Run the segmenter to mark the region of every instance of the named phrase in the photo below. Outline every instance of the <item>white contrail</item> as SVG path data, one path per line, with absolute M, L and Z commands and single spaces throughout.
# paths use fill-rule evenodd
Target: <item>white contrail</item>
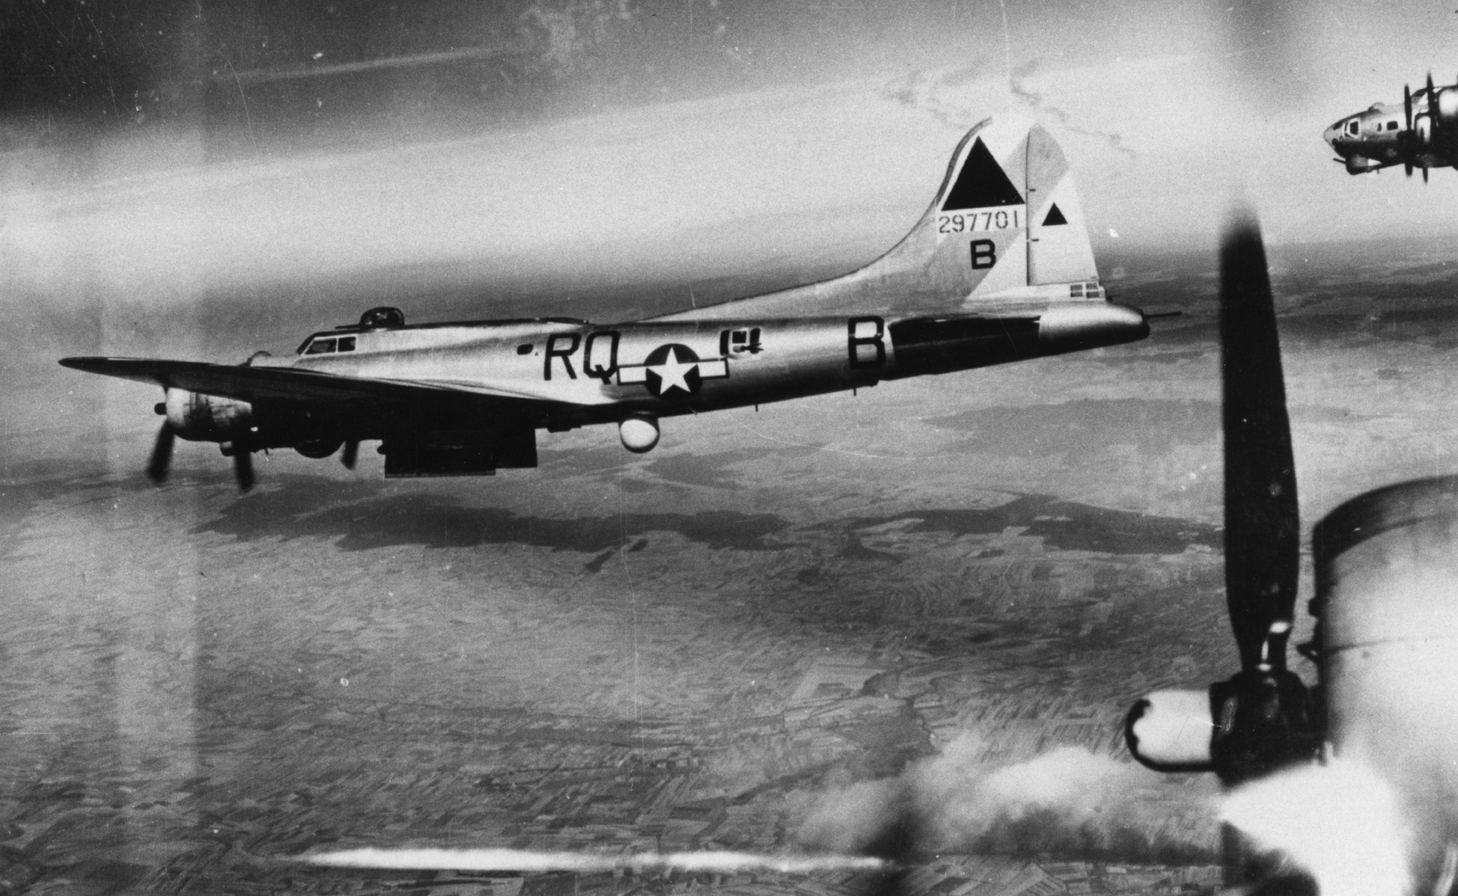
M 299 857 L 300 861 L 317 866 L 409 870 L 444 869 L 464 871 L 541 872 L 559 871 L 598 872 L 621 870 L 644 872 L 673 870 L 709 873 L 741 873 L 767 871 L 795 874 L 823 871 L 880 871 L 889 869 L 889 863 L 873 857 L 838 855 L 771 855 L 718 851 L 667 853 L 635 853 L 618 855 L 490 848 L 466 849 L 427 848 L 362 848 Z
M 233 73 L 230 62 L 227 73 L 213 73 L 211 80 L 241 84 L 266 83 L 285 80 L 332 76 L 389 69 L 395 69 L 458 62 L 483 61 L 506 56 L 522 55 L 526 52 L 520 48 L 469 48 L 332 64 L 296 64 Z

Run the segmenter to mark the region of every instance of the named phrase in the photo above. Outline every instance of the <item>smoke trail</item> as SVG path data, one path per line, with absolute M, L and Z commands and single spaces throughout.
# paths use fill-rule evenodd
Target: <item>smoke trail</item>
M 1241 829 L 1264 847 L 1279 850 L 1316 879 L 1321 896 L 1401 896 L 1411 890 L 1406 844 L 1409 832 L 1403 828 L 1394 792 L 1370 770 L 1358 763 L 1333 760 L 1324 765 L 1303 767 L 1241 787 L 1230 794 L 1223 804 L 1222 819 Z
M 673 853 L 638 853 L 621 855 L 504 849 L 466 849 L 412 848 L 390 849 L 366 848 L 303 856 L 299 860 L 315 866 L 405 870 L 446 869 L 465 871 L 491 871 L 527 873 L 561 871 L 584 873 L 630 870 L 638 873 L 675 870 L 693 873 L 727 873 L 772 872 L 800 874 L 824 871 L 878 871 L 887 868 L 886 862 L 873 858 L 839 855 L 765 855 L 748 853 L 712 851 Z
M 999 0 L 1002 21 L 1004 42 L 1005 64 L 1009 86 L 1013 87 L 1014 80 L 1010 36 L 1010 27 L 1005 0 Z
M 1131 159 L 1137 158 L 1137 154 L 1131 149 L 1123 144 L 1123 137 L 1118 133 L 1070 124 L 1071 116 L 1067 111 L 1046 102 L 1044 96 L 1029 87 L 1027 79 L 1036 74 L 1040 63 L 1036 59 L 1019 66 L 1009 77 L 1011 94 L 1034 109 L 1053 116 L 1070 131 L 1103 140 L 1112 149 Z
M 798 827 L 797 838 L 806 845 L 850 853 L 867 847 L 898 823 L 914 830 L 918 851 L 969 851 L 1176 864 L 1217 862 L 1214 784 L 1202 780 L 1173 780 L 1080 748 L 1059 748 L 1025 762 L 1002 766 L 982 760 L 983 746 L 976 734 L 964 734 L 948 745 L 940 755 L 915 762 L 896 778 L 859 782 L 823 795 L 809 808 Z

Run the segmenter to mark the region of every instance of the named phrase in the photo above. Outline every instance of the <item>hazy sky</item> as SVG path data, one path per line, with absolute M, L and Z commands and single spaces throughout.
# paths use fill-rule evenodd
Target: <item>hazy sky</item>
M 77 2 L 14 6 L 0 16 L 4 140 L 0 144 L 0 286 L 6 302 L 115 303 L 146 309 L 187 303 L 203 291 L 258 284 L 308 285 L 373 271 L 406 292 L 420 266 L 467 265 L 475 282 L 527 279 L 693 282 L 805 259 L 863 259 L 890 244 L 924 207 L 961 132 L 987 115 L 1014 112 L 1038 117 L 1062 139 L 1079 181 L 1096 248 L 1116 239 L 1146 247 L 1209 248 L 1232 196 L 1250 197 L 1274 242 L 1402 236 L 1443 243 L 1453 230 L 1458 171 L 1435 171 L 1430 185 L 1393 171 L 1353 178 L 1332 161 L 1319 133 L 1330 121 L 1379 99 L 1400 100 L 1403 81 L 1455 77 L 1458 15 L 1451 5 L 1290 2 L 932 2 L 928 3 L 566 0 L 496 4 L 258 3 L 247 6 L 120 4 L 98 13 Z M 346 73 L 306 75 L 331 64 Z

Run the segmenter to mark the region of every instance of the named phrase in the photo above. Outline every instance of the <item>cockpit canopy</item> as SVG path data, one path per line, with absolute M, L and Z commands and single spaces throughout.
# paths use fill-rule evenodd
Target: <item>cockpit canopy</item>
M 316 333 L 307 338 L 297 350 L 297 354 L 304 355 L 328 354 L 355 351 L 357 344 L 357 336 L 345 334 L 405 327 L 404 313 L 397 307 L 379 306 L 368 310 L 362 315 L 357 326 L 346 325 L 338 326 L 334 332 Z
M 315 335 L 306 340 L 300 348 L 297 354 L 312 355 L 354 351 L 356 347 L 356 337 L 352 335 L 344 336 L 322 335 Z

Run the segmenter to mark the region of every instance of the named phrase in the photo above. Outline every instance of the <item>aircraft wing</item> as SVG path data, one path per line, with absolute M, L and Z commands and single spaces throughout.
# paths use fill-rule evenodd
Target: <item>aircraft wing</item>
M 60 360 L 62 366 L 83 371 L 252 402 L 259 400 L 286 400 L 342 405 L 417 401 L 464 395 L 512 405 L 515 410 L 524 411 L 550 403 L 533 396 L 474 386 L 468 389 L 453 385 L 357 378 L 286 367 L 258 367 L 243 365 L 223 365 L 200 362 L 129 358 L 73 357 Z

